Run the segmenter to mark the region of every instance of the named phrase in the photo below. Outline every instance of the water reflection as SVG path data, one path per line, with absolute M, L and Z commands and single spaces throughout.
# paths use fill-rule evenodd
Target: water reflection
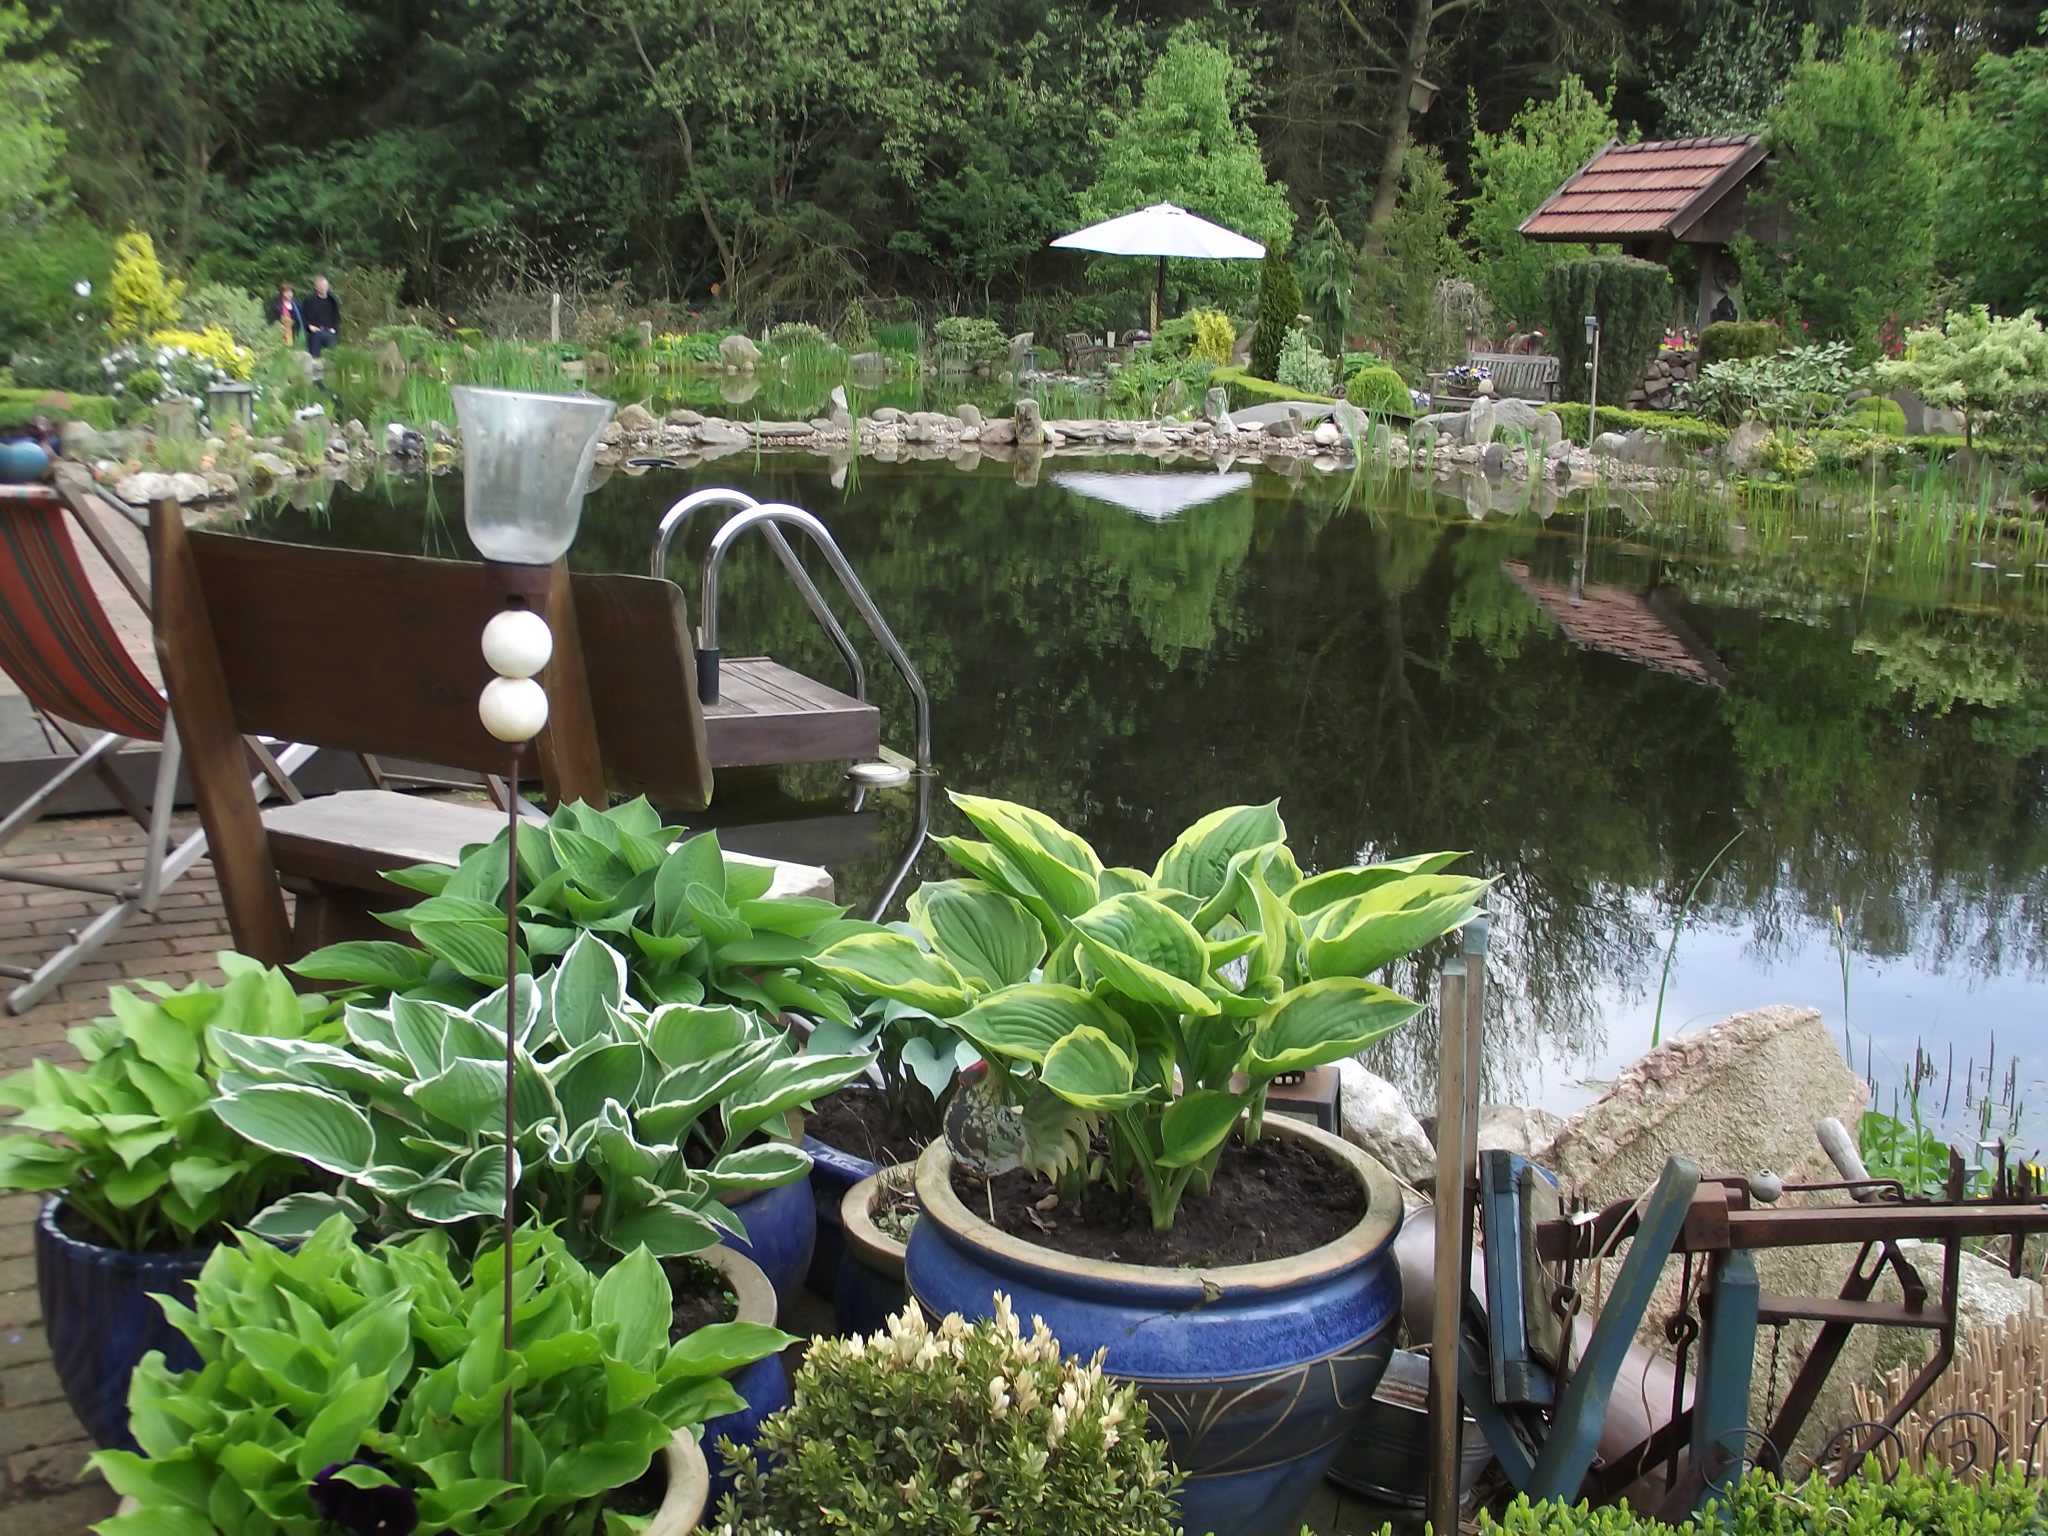
M 946 784 L 1033 803 L 1087 834 L 1111 863 L 1150 863 L 1177 829 L 1217 804 L 1277 797 L 1305 865 L 1451 845 L 1499 877 L 1488 1093 L 1568 1106 L 1644 1047 L 1665 943 L 1685 890 L 1738 825 L 1751 829 L 1703 885 L 1679 953 L 1664 1028 L 1708 1022 L 1732 1005 L 1782 1001 L 1818 1006 L 1842 1029 L 1842 928 L 1852 1037 L 1903 1063 L 1921 1035 L 1983 1062 L 1991 1044 L 2039 1063 L 2047 857 L 2048 644 L 2038 572 L 2011 580 L 1948 553 L 1881 548 L 1847 516 L 1831 537 L 1752 517 L 1738 530 L 1687 509 L 1622 497 L 1593 514 L 1480 520 L 1411 478 L 1362 496 L 1348 476 L 1235 471 L 1225 495 L 1170 516 L 1135 515 L 1069 484 L 1065 461 L 1035 489 L 1015 484 L 1015 466 L 860 465 L 840 490 L 825 463 L 732 459 L 692 472 L 613 478 L 591 497 L 573 560 L 590 569 L 641 570 L 659 514 L 688 488 L 717 483 L 809 507 L 828 522 L 917 664 L 935 701 L 934 756 Z M 256 521 L 271 536 L 427 553 L 461 551 L 457 481 L 337 492 L 326 510 L 277 508 Z M 841 665 L 766 549 L 740 548 L 725 569 L 719 631 L 728 654 L 763 652 L 828 680 Z M 827 771 L 786 774 L 776 805 L 807 801 L 826 836 L 844 792 Z M 848 900 L 881 886 L 892 841 L 876 835 L 840 852 Z M 1384 1048 L 1389 1075 L 1428 1092 L 1429 1032 L 1417 1026 Z M 908 696 L 881 665 L 870 667 L 891 742 L 910 738 Z M 739 815 L 760 786 L 721 785 L 721 815 Z M 670 569 L 688 573 L 709 532 L 698 527 Z M 893 827 L 909 818 L 910 796 L 878 797 Z M 961 831 L 941 802 L 934 830 Z M 934 850 L 915 876 L 945 872 Z

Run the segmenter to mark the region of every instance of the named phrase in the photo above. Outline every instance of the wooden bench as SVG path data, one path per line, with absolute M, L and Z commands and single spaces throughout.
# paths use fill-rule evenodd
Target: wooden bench
M 1557 357 L 1537 354 L 1474 352 L 1466 360 L 1469 365 L 1487 367 L 1493 383 L 1495 396 L 1554 403 L 1560 395 L 1561 362 Z M 1446 394 L 1445 373 L 1429 375 L 1432 394 Z
M 491 673 L 478 648 L 482 627 L 501 605 L 475 564 L 289 545 L 187 530 L 174 504 L 152 508 L 157 644 L 230 925 L 240 950 L 272 964 L 358 930 L 368 909 L 386 910 L 406 900 L 380 873 L 496 835 L 497 813 L 374 790 L 258 810 L 242 759 L 243 730 L 339 751 L 403 758 L 488 775 L 510 773 L 512 752 L 482 729 L 475 703 Z M 610 796 L 646 795 L 669 813 L 702 810 L 711 800 L 713 763 L 708 721 L 696 698 L 694 652 L 681 591 L 672 583 L 638 575 L 571 573 L 558 561 L 542 605 L 556 637 L 555 657 L 544 675 L 552 719 L 530 752 L 552 800 L 606 804 Z M 856 756 L 880 748 L 874 707 L 843 698 L 829 710 L 803 707 L 828 701 L 741 696 L 724 718 L 726 755 L 734 762 L 777 760 L 761 744 L 787 743 L 795 718 L 831 721 L 830 750 Z M 785 668 L 740 669 L 764 695 Z M 286 919 L 281 880 L 300 896 L 297 930 Z

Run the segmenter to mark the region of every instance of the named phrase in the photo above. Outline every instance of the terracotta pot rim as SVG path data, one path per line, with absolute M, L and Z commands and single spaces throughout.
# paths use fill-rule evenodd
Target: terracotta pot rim
M 917 1162 L 905 1162 L 877 1170 L 850 1188 L 842 1199 L 840 1209 L 844 1239 L 848 1247 L 867 1268 L 899 1281 L 905 1279 L 906 1244 L 887 1235 L 872 1221 L 871 1208 L 884 1180 L 892 1176 L 901 1177 L 909 1187 L 916 1187 Z
M 951 1150 L 943 1136 L 930 1144 L 917 1162 L 917 1191 L 925 1213 L 920 1223 L 931 1221 L 950 1238 L 978 1250 L 1010 1268 L 1056 1274 L 1065 1286 L 1144 1288 L 1167 1298 L 1207 1297 L 1233 1292 L 1241 1296 L 1276 1293 L 1322 1282 L 1334 1274 L 1363 1263 L 1389 1246 L 1402 1225 L 1403 1205 L 1395 1179 L 1378 1161 L 1340 1138 L 1288 1117 L 1268 1116 L 1262 1134 L 1305 1144 L 1353 1174 L 1367 1195 L 1367 1212 L 1353 1228 L 1319 1247 L 1285 1258 L 1205 1268 L 1143 1265 L 1078 1257 L 1007 1234 L 970 1210 L 953 1191 Z
M 687 1256 L 703 1261 L 719 1271 L 732 1287 L 736 1306 L 736 1321 L 775 1326 L 777 1318 L 777 1302 L 773 1286 L 760 1266 L 747 1256 L 721 1243 Z

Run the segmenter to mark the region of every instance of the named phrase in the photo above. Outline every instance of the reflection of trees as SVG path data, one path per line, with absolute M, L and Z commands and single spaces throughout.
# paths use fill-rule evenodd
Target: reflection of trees
M 1522 560 L 1544 579 L 1567 579 L 1579 542 L 1575 519 L 1486 521 L 1341 508 L 1334 482 L 1259 476 L 1250 491 L 1160 523 L 1011 481 L 1004 465 L 980 473 L 867 463 L 843 498 L 821 464 L 736 457 L 694 476 L 616 477 L 592 497 L 574 558 L 587 567 L 640 570 L 658 514 L 690 484 L 725 483 L 810 507 L 828 521 L 921 669 L 935 701 L 935 753 L 946 783 L 1036 804 L 1090 836 L 1109 862 L 1149 864 L 1179 828 L 1218 804 L 1278 796 L 1302 862 L 1325 867 L 1364 856 L 1457 846 L 1499 881 L 1492 945 L 1492 1093 L 1514 1093 L 1538 1059 L 1565 1060 L 1600 1046 L 1599 992 L 1646 990 L 1682 893 L 1739 820 L 1752 828 L 1707 882 L 1697 919 L 1747 925 L 1764 954 L 1844 906 L 1859 950 L 1940 969 L 2048 971 L 2048 840 L 2040 824 L 2048 703 L 2037 625 L 1958 618 L 1913 575 L 1870 560 L 1854 545 L 1673 549 L 1595 541 L 1588 581 L 1675 589 L 1686 621 L 1729 667 L 1726 689 L 1705 688 L 1566 643 L 1500 565 Z M 748 545 L 728 563 L 720 629 L 732 654 L 763 651 L 835 683 L 841 666 L 763 548 Z M 329 529 L 288 528 L 288 536 L 419 548 L 418 524 L 370 496 L 337 495 Z M 1382 1049 L 1388 1074 L 1422 1090 L 1433 1080 L 1432 1030 L 1419 1024 Z M 871 651 L 889 741 L 908 739 L 908 699 Z M 1991 711 L 1977 678 L 2000 653 L 2014 660 L 2008 709 Z M 880 871 L 840 870 L 850 896 Z M 1431 993 L 1430 969 L 1401 981 Z

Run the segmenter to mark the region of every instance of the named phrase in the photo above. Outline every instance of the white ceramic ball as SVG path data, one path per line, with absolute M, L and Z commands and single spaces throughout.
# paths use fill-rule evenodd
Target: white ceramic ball
M 547 725 L 550 707 L 545 690 L 530 678 L 497 677 L 485 686 L 479 701 L 479 716 L 487 731 L 498 740 L 508 743 L 522 743 L 532 740 Z
M 503 678 L 526 679 L 534 676 L 548 664 L 552 653 L 552 635 L 548 624 L 538 613 L 525 609 L 508 609 L 497 614 L 488 622 L 482 637 L 482 650 L 487 663 Z

